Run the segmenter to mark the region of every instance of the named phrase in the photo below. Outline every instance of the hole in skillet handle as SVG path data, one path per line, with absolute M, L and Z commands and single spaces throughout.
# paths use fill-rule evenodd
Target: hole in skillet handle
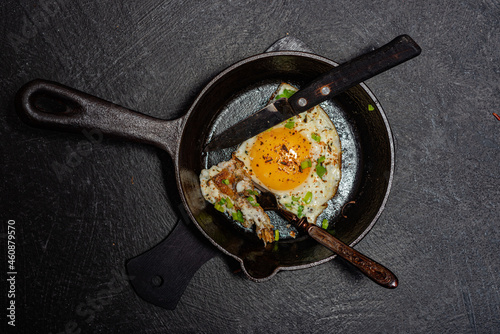
M 176 154 L 176 147 L 179 136 L 179 125 L 184 121 L 182 117 L 175 120 L 165 120 L 152 117 L 91 95 L 59 83 L 40 79 L 35 79 L 22 86 L 16 94 L 15 107 L 19 117 L 26 123 L 34 127 L 45 128 L 70 132 L 90 131 L 99 132 L 108 136 L 151 145 L 158 147 L 168 152 L 173 158 Z
M 67 114 L 78 111 L 80 107 L 76 102 L 60 96 L 53 92 L 41 90 L 34 92 L 31 96 L 29 100 L 31 105 L 38 111 L 43 113 L 56 114 Z
M 74 122 L 73 117 L 84 113 L 84 109 L 77 95 L 74 91 L 64 86 L 44 80 L 36 79 L 27 83 L 17 92 L 15 100 L 16 110 L 20 118 L 25 122 L 31 125 L 36 126 L 44 125 L 46 127 L 53 127 L 57 124 L 67 127 L 69 124 Z
M 151 283 L 153 287 L 158 287 L 162 286 L 164 281 L 162 276 L 158 275 L 154 276 L 153 276 L 151 280 Z

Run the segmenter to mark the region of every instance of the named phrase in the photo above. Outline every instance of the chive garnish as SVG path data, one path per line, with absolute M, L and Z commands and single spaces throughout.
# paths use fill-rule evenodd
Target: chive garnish
M 282 93 L 275 97 L 275 99 L 284 98 L 288 98 L 292 96 L 292 95 L 296 92 L 291 90 L 285 89 L 284 89 Z
M 316 172 L 319 177 L 322 178 L 322 176 L 326 173 L 326 169 L 323 165 L 319 164 L 316 167 Z
M 303 199 L 304 203 L 309 204 L 311 202 L 312 198 L 312 192 L 308 191 Z
M 222 181 L 225 185 L 229 185 L 229 183 L 230 183 L 228 179 L 223 179 Z
M 317 142 L 320 142 L 321 141 L 321 137 L 317 134 L 316 133 L 312 133 L 311 136 L 311 138 Z
M 304 216 L 303 213 L 304 206 L 303 205 L 299 205 L 297 215 L 298 218 L 302 218 Z
M 323 219 L 322 223 L 322 227 L 323 229 L 327 229 L 329 224 L 328 220 L 327 219 Z
M 255 207 L 260 206 L 260 204 L 256 202 L 256 200 L 253 196 L 249 196 L 248 198 L 247 196 L 247 200 L 251 203 L 251 205 Z
M 302 161 L 300 166 L 302 170 L 303 170 L 312 166 L 311 160 L 309 159 L 304 159 L 306 160 Z
M 255 195 L 253 196 L 259 195 L 259 193 L 257 191 L 249 189 L 245 189 L 247 190 L 245 191 L 251 195 Z
M 326 173 L 326 169 L 322 164 L 322 163 L 325 159 L 325 156 L 321 156 L 317 161 L 317 164 L 315 169 L 317 174 L 320 178 Z
M 223 206 L 220 204 L 218 203 L 214 205 L 214 207 L 217 211 L 222 212 L 226 211 L 225 210 Z
M 243 215 L 241 211 L 239 209 L 237 212 L 233 212 L 232 215 L 233 220 L 243 223 L 244 221 Z

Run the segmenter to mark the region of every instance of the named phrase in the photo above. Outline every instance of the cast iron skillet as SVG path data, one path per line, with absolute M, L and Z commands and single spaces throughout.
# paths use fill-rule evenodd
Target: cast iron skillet
M 167 151 L 173 159 L 177 184 L 181 199 L 189 216 L 205 237 L 219 249 L 239 261 L 244 272 L 251 280 L 260 281 L 270 278 L 278 271 L 310 267 L 328 261 L 336 255 L 307 236 L 300 236 L 296 239 L 287 239 L 266 247 L 255 235 L 238 227 L 223 216 L 204 200 L 201 194 L 198 177 L 201 170 L 220 157 L 203 153 L 203 148 L 213 134 L 221 130 L 227 122 L 235 122 L 244 116 L 238 113 L 238 109 L 231 111 L 233 101 L 245 106 L 245 99 L 254 99 L 270 85 L 276 87 L 282 81 L 290 82 L 300 87 L 338 64 L 331 60 L 304 52 L 284 51 L 260 54 L 241 61 L 231 66 L 212 79 L 200 93 L 185 116 L 175 120 L 162 120 L 138 113 L 60 84 L 39 79 L 28 83 L 20 89 L 16 97 L 16 107 L 21 118 L 31 125 L 67 131 L 80 132 L 84 129 L 100 131 L 104 134 L 153 145 Z M 345 183 L 339 191 L 344 195 L 335 203 L 336 209 L 327 213 L 330 224 L 335 226 L 336 237 L 352 247 L 365 236 L 372 227 L 384 208 L 392 180 L 394 164 L 394 149 L 392 135 L 386 118 L 378 101 L 364 84 L 360 84 L 333 98 L 325 108 L 334 110 L 333 121 L 338 128 L 344 149 L 343 156 L 353 156 L 351 163 L 342 166 Z M 343 130 L 350 130 L 349 138 L 342 138 Z M 248 112 L 257 110 L 262 105 L 254 105 Z

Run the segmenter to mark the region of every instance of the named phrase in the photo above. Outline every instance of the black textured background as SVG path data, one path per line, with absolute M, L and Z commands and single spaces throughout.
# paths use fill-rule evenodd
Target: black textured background
M 128 1 L 9 0 L 0 2 L 0 20 L 1 246 L 2 310 L 0 328 L 6 328 L 6 221 L 16 220 L 16 330 L 20 333 L 115 333 L 500 333 L 499 187 L 500 123 L 491 113 L 500 113 L 500 3 L 494 0 L 440 1 L 276 1 Z M 57 81 L 152 116 L 168 119 L 181 116 L 207 81 L 230 64 L 261 52 L 282 36 L 296 36 L 321 55 L 340 62 L 385 43 L 403 32 L 413 37 L 424 50 L 418 58 L 366 82 L 383 105 L 395 136 L 397 161 L 394 182 L 388 204 L 378 223 L 356 248 L 391 268 L 400 278 L 400 286 L 393 291 L 381 288 L 338 260 L 306 270 L 283 272 L 265 283 L 255 283 L 232 273 L 231 265 L 222 254 L 204 265 L 194 276 L 175 311 L 167 311 L 139 299 L 125 279 L 124 262 L 156 245 L 172 230 L 179 217 L 179 204 L 170 157 L 155 148 L 105 138 L 100 142 L 90 142 L 85 136 L 30 128 L 19 120 L 13 109 L 13 95 L 23 83 L 38 77 Z

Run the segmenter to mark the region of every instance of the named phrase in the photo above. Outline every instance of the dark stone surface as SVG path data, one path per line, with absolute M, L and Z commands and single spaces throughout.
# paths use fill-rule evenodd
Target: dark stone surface
M 492 114 L 500 104 L 500 4 L 496 1 L 415 2 L 387 1 L 296 1 L 289 4 L 279 1 L 255 2 L 244 1 L 174 2 L 151 0 L 132 2 L 6 1 L 0 4 L 1 31 L 0 74 L 1 191 L 2 328 L 8 328 L 6 315 L 7 221 L 15 220 L 16 242 L 16 333 L 78 332 L 87 333 L 258 333 L 263 332 L 334 333 L 500 333 L 499 189 L 500 123 Z M 385 210 L 377 224 L 356 248 L 389 267 L 399 277 L 400 285 L 396 290 L 384 290 L 339 260 L 305 270 L 282 272 L 265 283 L 255 283 L 232 273 L 232 264 L 220 254 L 197 271 L 173 312 L 148 303 L 137 296 L 126 281 L 125 261 L 152 248 L 167 236 L 181 216 L 170 156 L 155 148 L 107 138 L 91 142 L 86 136 L 31 128 L 21 122 L 13 110 L 13 95 L 23 83 L 38 77 L 62 83 L 138 111 L 167 120 L 182 115 L 206 82 L 230 64 L 264 50 L 283 36 L 295 36 L 322 56 L 342 62 L 404 33 L 411 35 L 424 50 L 418 58 L 367 81 L 386 112 L 396 140 L 396 170 L 392 191 Z

